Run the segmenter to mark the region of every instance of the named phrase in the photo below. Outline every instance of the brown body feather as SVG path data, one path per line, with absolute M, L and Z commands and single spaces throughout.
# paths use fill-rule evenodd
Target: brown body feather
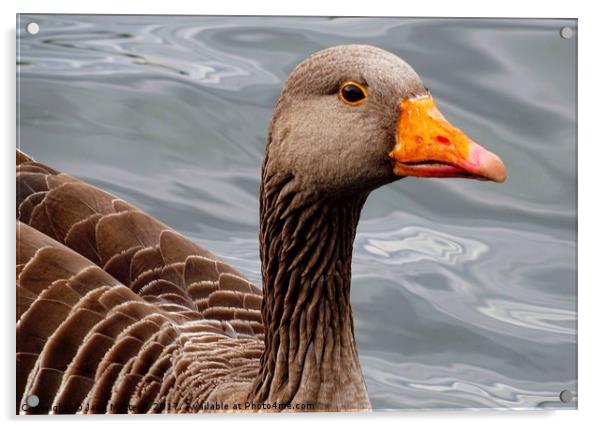
M 255 378 L 264 344 L 260 310 L 262 292 L 234 269 L 212 254 L 131 205 L 103 191 L 34 161 L 17 150 L 17 405 L 22 412 L 32 413 L 113 412 L 190 412 L 204 403 L 228 398 L 233 386 L 248 385 Z M 41 399 L 36 408 L 24 406 L 26 397 L 33 394 Z

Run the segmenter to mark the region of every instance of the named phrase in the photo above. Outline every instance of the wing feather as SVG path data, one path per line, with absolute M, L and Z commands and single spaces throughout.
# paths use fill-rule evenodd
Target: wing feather
M 169 399 L 181 403 L 194 392 L 211 392 L 216 386 L 211 380 L 242 374 L 251 377 L 255 374 L 262 345 L 261 292 L 238 271 L 201 246 L 184 237 L 144 212 L 110 194 L 42 164 L 17 150 L 17 242 L 16 265 L 17 323 L 17 403 L 21 412 L 27 395 L 37 394 L 41 404 L 26 413 L 121 412 L 164 412 Z M 234 347 L 239 353 L 223 357 L 224 347 Z M 138 409 L 132 410 L 125 405 L 135 399 Z M 243 362 L 244 369 L 237 368 L 232 362 Z
M 81 255 L 81 259 L 74 258 L 70 263 L 78 273 L 82 266 L 76 266 L 78 261 L 91 261 L 113 279 L 138 293 L 145 289 L 144 297 L 155 302 L 158 296 L 163 304 L 199 310 L 194 291 L 200 282 L 217 282 L 218 289 L 234 289 L 250 295 L 261 297 L 261 290 L 248 282 L 240 272 L 224 262 L 208 250 L 172 230 L 164 224 L 115 196 L 35 161 L 17 150 L 17 195 L 18 219 Z M 42 265 L 46 269 L 61 270 L 67 256 L 63 249 L 55 248 L 40 252 L 34 267 L 19 266 L 20 275 L 23 279 L 23 287 L 34 287 L 35 279 L 30 279 L 32 271 L 36 276 Z M 243 306 L 256 300 L 248 299 L 241 302 Z M 144 288 L 152 283 L 153 293 Z M 179 288 L 180 293 L 173 290 L 173 285 Z M 16 265 L 23 265 L 22 261 L 18 260 Z

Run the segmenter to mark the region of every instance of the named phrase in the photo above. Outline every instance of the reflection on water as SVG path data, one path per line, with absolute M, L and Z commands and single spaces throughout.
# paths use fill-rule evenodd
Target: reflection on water
M 259 171 L 272 106 L 289 71 L 307 55 L 322 48 L 344 43 L 368 43 L 393 51 L 412 64 L 434 94 L 447 117 L 505 160 L 509 179 L 503 186 L 482 182 L 408 179 L 374 192 L 364 210 L 355 247 L 352 296 L 359 350 L 374 409 L 486 407 L 503 408 L 562 407 L 557 394 L 566 388 L 576 393 L 576 38 L 564 40 L 557 33 L 562 26 L 576 27 L 571 20 L 353 19 L 119 16 L 21 16 L 19 24 L 19 144 L 37 159 L 123 197 L 228 259 L 258 284 L 260 280 L 257 243 Z M 33 37 L 22 30 L 33 19 L 42 29 Z

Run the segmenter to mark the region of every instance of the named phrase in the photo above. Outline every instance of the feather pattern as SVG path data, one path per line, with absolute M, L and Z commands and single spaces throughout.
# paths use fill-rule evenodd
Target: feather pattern
M 17 150 L 16 180 L 17 184 L 17 405 L 23 413 L 67 413 L 186 412 L 202 410 L 202 404 L 225 398 L 234 386 L 247 385 L 255 378 L 263 345 L 263 328 L 260 310 L 261 290 L 212 253 L 182 236 L 147 214 L 110 194 L 37 162 Z M 36 408 L 25 405 L 27 395 L 38 395 L 40 403 Z

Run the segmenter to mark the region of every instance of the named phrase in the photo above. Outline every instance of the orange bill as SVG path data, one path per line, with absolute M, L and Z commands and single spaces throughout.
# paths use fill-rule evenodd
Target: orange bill
M 434 99 L 430 96 L 404 100 L 401 103 L 401 115 L 397 126 L 396 143 L 394 148 L 389 155 L 394 161 L 394 174 L 401 176 L 432 177 L 452 177 L 471 178 L 501 182 L 505 181 L 506 173 L 504 164 L 498 156 L 478 145 L 460 130 L 447 121 L 437 108 Z

